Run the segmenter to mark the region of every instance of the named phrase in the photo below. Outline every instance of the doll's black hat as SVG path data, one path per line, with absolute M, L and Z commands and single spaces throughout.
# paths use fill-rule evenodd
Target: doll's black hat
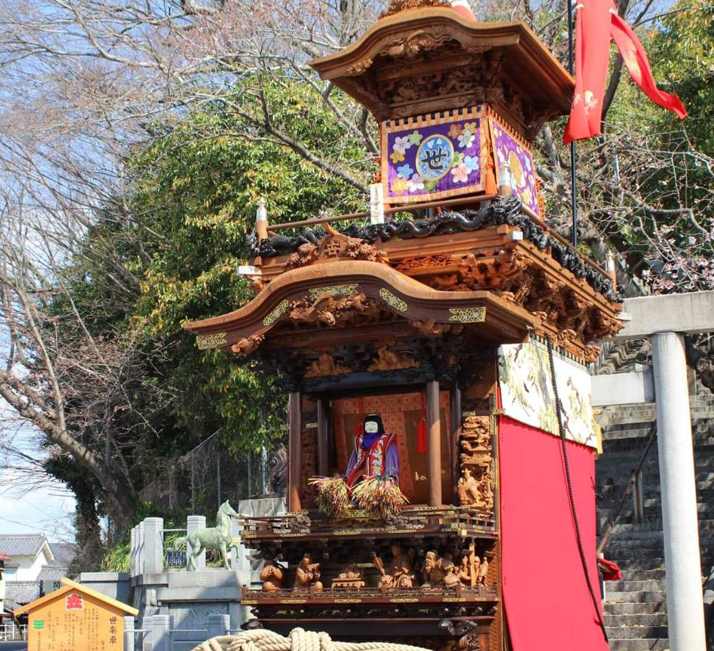
M 378 426 L 378 434 L 385 434 L 384 426 L 380 414 L 369 414 L 364 417 L 364 424 L 366 427 L 367 422 L 376 422 Z

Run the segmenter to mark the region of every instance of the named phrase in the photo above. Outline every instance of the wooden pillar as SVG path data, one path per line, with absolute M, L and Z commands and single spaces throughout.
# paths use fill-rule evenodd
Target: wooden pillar
M 438 506 L 442 505 L 441 444 L 441 428 L 439 404 L 439 381 L 427 381 L 426 391 L 427 397 L 427 429 L 428 483 L 429 506 Z
M 454 384 L 451 391 L 451 430 L 452 428 L 451 453 L 452 485 L 452 502 L 456 502 L 457 490 L 458 481 L 460 477 L 460 439 L 462 428 L 462 400 L 461 391 L 458 385 Z
M 288 434 L 289 438 L 288 445 L 289 462 L 288 481 L 288 508 L 290 512 L 301 511 L 300 481 L 301 477 L 301 394 L 298 390 L 289 394 Z
M 328 408 L 328 401 L 322 397 L 317 400 L 317 420 L 318 430 L 317 445 L 318 463 L 317 474 L 320 476 L 327 476 L 329 469 L 329 431 Z

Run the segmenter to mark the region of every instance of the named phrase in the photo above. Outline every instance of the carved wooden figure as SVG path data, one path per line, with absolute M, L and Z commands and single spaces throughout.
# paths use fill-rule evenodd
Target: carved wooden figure
M 263 582 L 263 589 L 266 591 L 274 591 L 278 590 L 282 587 L 283 573 L 282 568 L 277 565 L 274 560 L 267 560 L 260 574 L 260 578 Z
M 432 550 L 426 553 L 423 575 L 424 579 L 423 587 L 435 587 L 443 585 L 448 586 L 453 586 L 459 583 L 460 579 L 458 572 L 459 568 L 455 565 L 448 554 L 441 558 L 437 552 Z
M 479 485 L 468 468 L 464 468 L 461 479 L 459 479 L 457 487 L 458 491 L 459 501 L 462 506 L 475 506 L 484 503 L 479 489 Z
M 480 565 L 478 577 L 478 584 L 486 586 L 487 584 L 487 577 L 489 566 L 488 558 L 484 557 Z
M 468 550 L 463 550 L 459 570 L 459 577 L 462 583 L 469 587 L 474 587 L 478 584 L 478 580 L 480 568 L 480 559 L 475 552 L 475 544 L 471 543 Z
M 306 589 L 312 587 L 318 591 L 323 589 L 323 585 L 320 580 L 320 563 L 313 563 L 311 554 L 306 553 L 298 566 L 296 573 L 296 587 Z
M 380 587 L 386 587 L 387 589 L 410 588 L 414 586 L 416 579 L 413 569 L 411 555 L 403 550 L 401 545 L 395 544 L 391 546 L 393 558 L 386 570 L 382 561 L 376 554 L 373 554 L 373 561 L 375 566 L 379 571 L 381 576 L 380 581 Z

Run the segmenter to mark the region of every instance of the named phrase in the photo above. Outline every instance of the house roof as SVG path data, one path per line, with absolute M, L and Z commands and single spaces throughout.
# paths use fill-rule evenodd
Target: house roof
M 55 561 L 50 563 L 50 566 L 67 570 L 77 554 L 77 546 L 71 543 L 58 542 L 60 543 L 48 543 Z
M 110 606 L 123 611 L 131 615 L 137 615 L 139 611 L 134 608 L 107 596 L 99 592 L 67 578 L 63 578 L 61 582 L 63 587 L 14 611 L 15 617 L 26 612 L 32 611 L 36 608 L 63 596 L 68 592 L 75 591 L 88 595 Z
M 30 582 L 6 582 L 5 587 L 6 592 L 5 597 L 5 607 L 9 610 L 17 608 L 31 602 L 39 597 L 40 591 L 40 585 L 38 581 Z
M 52 581 L 59 582 L 67 574 L 66 568 L 49 565 L 42 568 L 38 576 L 38 581 Z
M 14 557 L 21 556 L 34 556 L 41 550 L 43 546 L 47 546 L 47 554 L 50 561 L 54 560 L 54 556 L 46 538 L 43 534 L 9 534 L 7 535 L 0 535 L 0 551 Z
M 408 69 L 414 56 L 425 46 L 432 50 L 447 41 L 459 42 L 462 56 L 492 51 L 504 54 L 499 74 L 506 74 L 542 108 L 554 108 L 556 115 L 567 114 L 571 105 L 575 80 L 531 30 L 523 22 L 479 22 L 462 17 L 450 7 L 429 7 L 402 11 L 380 19 L 359 38 L 348 46 L 336 52 L 309 62 L 322 79 L 331 81 L 366 107 L 380 120 L 395 116 L 393 109 L 373 90 L 375 74 L 396 60 Z M 417 67 L 415 74 L 430 74 L 419 72 Z

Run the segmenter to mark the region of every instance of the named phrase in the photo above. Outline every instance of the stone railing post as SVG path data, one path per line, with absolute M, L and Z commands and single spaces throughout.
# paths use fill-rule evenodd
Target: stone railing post
M 155 574 L 163 572 L 164 563 L 163 534 L 164 523 L 163 518 L 146 518 L 143 522 L 143 540 L 144 538 L 143 551 L 144 560 L 143 567 L 143 573 L 150 574 Z
M 230 615 L 226 614 L 209 614 L 208 616 L 207 635 L 208 639 L 215 637 L 229 634 L 230 630 Z
M 187 534 L 190 535 L 193 531 L 206 527 L 206 517 L 204 516 L 189 515 L 187 518 Z M 204 550 L 196 560 L 196 570 L 204 570 L 206 563 L 206 551 Z M 187 561 L 192 552 L 191 544 L 187 542 Z
M 136 530 L 136 568 L 137 574 L 143 574 L 144 572 L 145 559 L 144 536 L 144 522 L 142 521 L 137 525 Z
M 136 526 L 131 529 L 130 534 L 130 576 L 135 576 L 139 574 L 137 567 L 137 528 Z
M 171 617 L 167 615 L 153 615 L 150 622 L 152 651 L 171 651 Z
M 135 617 L 127 614 L 124 618 L 124 651 L 135 651 Z

